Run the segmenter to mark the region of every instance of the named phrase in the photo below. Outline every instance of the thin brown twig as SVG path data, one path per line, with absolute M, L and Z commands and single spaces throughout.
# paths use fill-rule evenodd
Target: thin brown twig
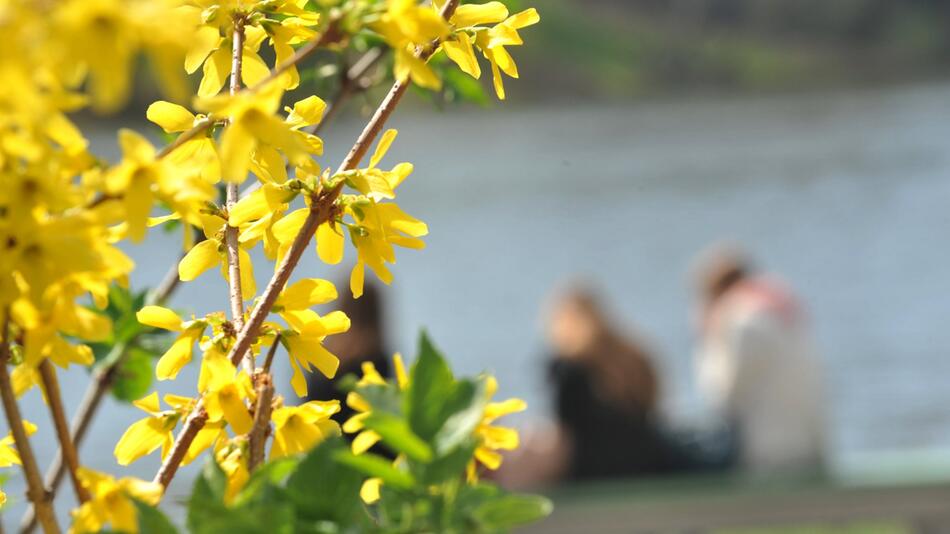
M 367 74 L 383 56 L 383 49 L 378 47 L 369 50 L 364 54 L 348 69 L 342 78 L 337 94 L 330 103 L 330 106 L 323 118 L 319 123 L 305 129 L 308 133 L 319 134 L 327 123 L 331 122 L 353 95 L 365 91 L 369 85 L 365 80 Z
M 184 421 L 182 430 L 177 437 L 168 455 L 163 462 L 153 481 L 160 484 L 166 488 L 174 476 L 192 442 L 208 420 L 208 415 L 204 407 L 203 399 L 199 399 L 192 411 Z
M 267 372 L 262 370 L 255 377 L 255 386 L 257 397 L 254 412 L 253 426 L 248 435 L 248 453 L 247 468 L 251 473 L 264 461 L 266 441 L 271 418 L 274 389 L 272 376 Z
M 319 225 L 332 217 L 335 211 L 335 202 L 342 189 L 343 181 L 331 190 L 318 193 L 311 201 L 309 212 L 291 246 L 278 267 L 232 347 L 228 356 L 235 365 L 243 352 L 249 349 L 259 330 Z M 372 117 L 338 169 L 337 174 L 356 168 L 387 121 L 410 85 L 410 80 L 397 80 Z M 200 401 L 183 426 L 172 447 L 172 451 L 162 464 L 154 480 L 167 488 L 177 471 L 185 452 L 208 418 Z M 448 0 L 440 13 L 446 19 L 450 18 L 459 4 L 459 0 Z M 436 48 L 431 46 L 416 52 L 418 57 L 426 61 Z
M 78 502 L 83 504 L 90 500 L 90 494 L 80 480 L 78 474 L 80 467 L 79 456 L 69 430 L 56 371 L 49 359 L 43 359 L 38 368 L 48 404 L 52 417 L 56 434 L 73 486 Z
M 87 388 L 70 424 L 72 442 L 78 447 L 85 435 L 105 395 L 111 387 L 117 372 L 129 349 L 135 343 L 135 339 L 114 348 L 116 357 L 106 356 L 110 363 L 94 372 L 92 381 Z M 163 304 L 180 285 L 177 264 L 183 256 L 179 256 L 178 260 L 169 269 L 161 281 L 146 299 L 146 305 Z M 53 497 L 67 472 L 61 447 L 44 476 L 45 486 Z M 26 534 L 32 532 L 38 524 L 34 508 L 30 504 L 20 523 L 20 532 Z
M 264 373 L 269 373 L 280 341 L 280 334 L 278 333 L 275 337 L 274 341 L 267 354 L 263 365 L 262 369 Z
M 242 291 L 239 239 L 239 230 L 237 226 L 232 226 L 229 221 L 225 228 L 225 240 L 228 269 L 228 279 L 229 299 L 232 322 L 236 330 L 240 331 L 243 327 L 244 307 L 244 297 Z M 230 93 L 233 96 L 241 90 L 241 84 L 243 49 L 245 37 L 245 22 L 243 16 L 235 14 L 234 23 L 232 57 L 232 65 L 230 77 Z M 230 181 L 226 186 L 226 210 L 230 214 L 239 198 L 238 184 Z M 253 362 L 251 352 L 247 351 L 242 358 L 244 370 L 250 374 L 253 370 Z
M 36 460 L 24 427 L 24 423 L 19 409 L 7 366 L 10 358 L 9 333 L 9 310 L 3 310 L 4 316 L 0 334 L 0 395 L 10 430 L 13 435 L 15 444 L 21 460 L 21 466 L 28 486 L 27 495 L 37 511 L 38 520 L 46 534 L 59 534 L 60 530 L 53 511 L 50 495 L 44 488 Z
M 248 458 L 248 470 L 252 471 L 264 461 L 264 450 L 270 427 L 270 421 L 274 391 L 273 378 L 270 371 L 280 340 L 280 332 L 275 337 L 271 346 L 267 353 L 262 367 L 257 370 L 254 375 L 254 383 L 257 399 L 254 409 L 254 423 L 252 429 L 248 434 L 249 451 Z

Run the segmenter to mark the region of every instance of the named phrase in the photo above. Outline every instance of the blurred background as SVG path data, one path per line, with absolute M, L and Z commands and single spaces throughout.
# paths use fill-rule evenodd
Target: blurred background
M 413 161 L 416 171 L 400 189 L 400 205 L 430 225 L 425 251 L 399 250 L 393 286 L 381 288 L 386 351 L 414 355 L 417 332 L 425 327 L 459 373 L 493 372 L 500 380 L 499 398 L 523 397 L 530 408 L 508 423 L 526 429 L 557 423 L 559 415 L 550 319 L 556 296 L 577 282 L 592 289 L 615 333 L 641 346 L 657 377 L 656 409 L 648 417 L 667 432 L 691 434 L 683 441 L 718 441 L 705 435 L 715 418 L 730 423 L 702 394 L 695 363 L 705 332 L 695 324 L 701 301 L 694 279 L 698 255 L 713 242 L 734 242 L 761 270 L 773 274 L 797 303 L 820 378 L 825 433 L 822 464 L 830 475 L 817 489 L 872 480 L 884 485 L 937 481 L 933 493 L 877 496 L 890 504 L 909 499 L 923 506 L 950 480 L 950 327 L 950 275 L 947 271 L 950 209 L 950 3 L 936 0 L 545 0 L 517 5 L 538 7 L 543 22 L 522 32 L 527 46 L 512 49 L 522 80 L 505 80 L 510 102 L 497 104 L 493 95 L 450 82 L 445 95 L 417 95 L 394 115 L 390 125 L 401 132 L 386 162 Z M 92 468 L 112 468 L 114 444 L 125 427 L 142 415 L 135 408 L 111 399 L 80 451 Z M 327 166 L 338 162 L 355 138 L 379 94 L 357 95 L 324 134 Z M 137 266 L 133 287 L 155 286 L 175 258 L 179 235 L 153 232 L 148 246 L 129 248 Z M 156 96 L 143 79 L 136 99 L 122 115 L 91 131 L 96 152 L 115 159 L 115 125 L 158 133 L 143 121 L 145 108 Z M 213 282 L 189 284 L 172 299 L 173 307 L 201 314 L 224 307 L 225 283 L 212 271 Z M 339 281 L 350 266 L 329 270 L 308 253 L 299 274 Z M 67 402 L 78 402 L 87 378 L 78 370 L 63 377 Z M 131 466 L 129 473 L 150 477 L 159 460 L 154 455 Z M 193 364 L 178 384 L 186 394 L 198 371 Z M 43 458 L 55 450 L 52 435 L 36 443 Z M 907 524 L 885 522 L 868 529 L 904 528 Z M 721 472 L 741 472 L 741 459 Z M 172 486 L 182 492 L 188 483 L 184 476 Z M 846 521 L 880 520 L 858 514 Z M 255 273 L 262 284 L 271 273 Z M 34 390 L 29 402 L 42 402 Z

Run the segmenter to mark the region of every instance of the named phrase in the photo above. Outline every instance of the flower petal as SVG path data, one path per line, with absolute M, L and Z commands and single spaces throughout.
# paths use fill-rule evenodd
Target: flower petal
M 136 317 L 139 323 L 161 329 L 172 331 L 182 331 L 182 320 L 174 311 L 160 306 L 150 305 L 144 307 L 136 313 Z
M 221 260 L 218 250 L 218 245 L 216 241 L 209 239 L 197 244 L 190 250 L 180 262 L 178 268 L 179 276 L 182 281 L 190 281 L 195 279 L 209 269 L 219 264 Z
M 164 101 L 158 101 L 151 104 L 147 110 L 147 116 L 148 120 L 158 125 L 167 133 L 181 132 L 190 129 L 193 125 L 195 116 L 185 108 L 179 105 Z

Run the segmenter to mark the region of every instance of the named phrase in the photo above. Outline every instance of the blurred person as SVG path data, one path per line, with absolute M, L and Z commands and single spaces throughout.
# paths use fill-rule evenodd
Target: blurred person
M 621 333 L 613 324 L 596 296 L 587 289 L 575 288 L 560 296 L 553 307 L 548 326 L 549 341 L 554 352 L 549 369 L 549 380 L 553 390 L 554 421 L 534 426 L 526 432 L 523 449 L 507 460 L 498 478 L 502 484 L 515 488 L 534 487 L 556 483 L 664 474 L 696 468 L 698 464 L 685 449 L 662 429 L 657 420 L 659 384 L 650 354 L 639 342 Z
M 820 472 L 823 462 L 825 432 L 823 391 L 821 371 L 815 359 L 802 307 L 789 289 L 778 279 L 756 273 L 745 256 L 736 248 L 719 244 L 701 256 L 697 271 L 699 302 L 697 318 L 698 340 L 696 367 L 698 383 L 713 411 L 734 436 L 740 467 L 757 474 Z
M 339 400 L 341 404 L 341 411 L 333 417 L 342 424 L 355 413 L 346 403 L 347 392 L 338 387 L 339 380 L 348 375 L 362 376 L 361 366 L 363 362 L 371 362 L 383 378 L 392 378 L 391 355 L 386 349 L 385 329 L 383 316 L 384 312 L 384 302 L 378 285 L 366 280 L 363 295 L 358 299 L 354 299 L 350 291 L 343 291 L 339 299 L 339 309 L 348 316 L 352 324 L 347 332 L 327 337 L 325 347 L 339 358 L 340 363 L 335 379 L 329 379 L 317 371 L 308 376 L 308 400 Z M 348 287 L 348 283 L 340 283 L 340 287 Z

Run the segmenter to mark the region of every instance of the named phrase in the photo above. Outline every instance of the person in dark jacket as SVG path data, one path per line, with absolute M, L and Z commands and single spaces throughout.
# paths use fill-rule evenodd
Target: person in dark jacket
M 657 421 L 659 386 L 656 372 L 647 349 L 633 338 L 618 331 L 611 323 L 595 295 L 587 289 L 575 288 L 563 295 L 554 307 L 549 326 L 550 340 L 554 354 L 550 363 L 549 378 L 553 387 L 555 416 L 567 444 L 569 464 L 563 474 L 563 480 L 571 481 L 664 474 L 693 468 L 693 461 L 687 451 L 665 433 Z

